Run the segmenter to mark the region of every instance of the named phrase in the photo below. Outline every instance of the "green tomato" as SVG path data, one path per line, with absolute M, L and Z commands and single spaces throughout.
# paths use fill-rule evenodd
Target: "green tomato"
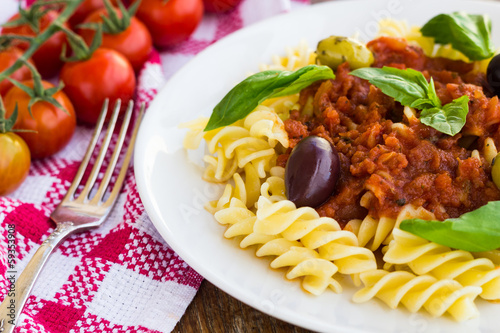
M 373 53 L 363 44 L 351 38 L 335 36 L 331 36 L 322 40 L 318 44 L 316 52 L 320 64 L 328 66 L 335 69 L 344 62 L 348 62 L 352 70 L 365 67 L 369 67 L 374 61 Z
M 500 189 L 500 153 L 498 153 L 494 159 L 492 163 L 491 173 L 492 175 L 493 181 L 497 187 L 498 188 Z

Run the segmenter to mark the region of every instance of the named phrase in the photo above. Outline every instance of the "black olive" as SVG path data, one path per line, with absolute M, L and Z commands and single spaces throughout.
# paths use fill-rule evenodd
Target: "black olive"
M 312 207 L 318 207 L 328 199 L 334 191 L 340 174 L 340 162 L 338 154 L 334 146 L 326 139 L 316 136 L 309 136 L 299 142 L 290 155 L 286 166 L 285 179 L 286 194 L 288 199 L 296 204 L 297 207 L 307 206 Z
M 500 54 L 495 56 L 494 56 L 490 62 L 487 69 L 487 79 L 490 86 L 492 90 L 495 95 L 500 96 Z

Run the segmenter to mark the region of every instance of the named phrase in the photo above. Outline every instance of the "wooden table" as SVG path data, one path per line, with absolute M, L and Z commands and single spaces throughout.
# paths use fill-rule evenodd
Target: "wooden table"
M 217 333 L 221 332 L 228 333 L 265 332 L 282 333 L 310 333 L 311 331 L 295 326 L 269 316 L 239 301 L 222 291 L 206 280 L 204 280 L 192 303 L 188 307 L 184 315 L 174 329 L 173 333 L 198 333 L 202 332 Z M 324 2 L 329 0 L 311 0 L 312 3 Z
M 311 332 L 276 319 L 250 307 L 225 293 L 206 280 L 204 280 L 198 292 L 193 301 L 188 307 L 185 314 L 172 332 L 179 333 L 245 333 L 253 332 L 258 333 L 262 332 L 285 333 L 306 333 Z

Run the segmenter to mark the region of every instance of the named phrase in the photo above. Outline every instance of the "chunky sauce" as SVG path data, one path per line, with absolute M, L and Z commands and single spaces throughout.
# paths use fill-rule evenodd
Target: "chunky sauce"
M 299 102 L 301 109 L 292 111 L 289 119 L 284 122 L 291 141 L 291 148 L 278 158 L 278 163 L 285 166 L 290 150 L 303 138 L 313 134 L 324 137 L 335 145 L 341 161 L 341 176 L 336 190 L 327 202 L 317 208 L 319 215 L 333 217 L 343 224 L 354 218 L 363 218 L 368 214 L 374 217 L 396 217 L 402 206 L 410 203 L 431 210 L 440 221 L 475 209 L 493 200 L 500 200 L 500 192 L 493 183 L 490 176 L 491 166 L 481 155 L 481 160 L 470 156 L 473 149 L 483 150 L 485 138 L 491 137 L 496 145 L 500 147 L 500 108 L 497 97 L 490 98 L 484 73 L 474 73 L 472 64 L 440 58 L 430 58 L 425 56 L 420 48 L 408 45 L 404 40 L 382 37 L 367 44 L 375 56 L 375 67 L 389 66 L 403 69 L 412 68 L 421 71 L 428 80 L 433 77 L 438 95 L 444 105 L 465 94 L 470 98 L 467 122 L 461 133 L 451 137 L 420 123 L 417 118 L 407 115 L 401 105 L 364 80 L 350 75 L 348 63 L 344 63 L 336 70 L 336 79 L 316 84 L 302 91 Z M 364 207 L 359 204 L 363 195 Z M 466 142 L 471 144 L 464 148 Z

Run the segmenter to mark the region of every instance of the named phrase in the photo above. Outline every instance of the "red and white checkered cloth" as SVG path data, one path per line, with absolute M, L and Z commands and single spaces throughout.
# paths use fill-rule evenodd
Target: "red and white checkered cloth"
M 165 242 L 156 230 L 146 213 L 139 197 L 132 168 L 130 168 L 123 190 L 114 209 L 102 227 L 70 237 L 52 254 L 38 280 L 19 320 L 16 332 L 62 333 L 67 332 L 170 332 L 182 316 L 202 281 L 202 277 L 189 267 Z M 28 178 L 19 189 L 8 197 L 0 197 L 0 299 L 3 299 L 10 285 L 6 278 L 7 266 L 7 225 L 14 224 L 17 245 L 16 271 L 22 271 L 38 247 L 55 227 L 49 219 L 50 214 L 65 194 L 75 174 L 94 129 L 79 126 L 69 146 L 55 156 L 42 160 L 33 161 Z M 264 18 L 308 4 L 309 0 L 244 0 L 236 10 L 224 15 L 207 14 L 190 40 L 162 53 L 154 51 L 139 75 L 136 103 L 150 102 L 167 79 L 192 57 L 207 46 L 234 31 Z M 17 0 L 2 0 L 0 6 L 0 22 L 5 22 L 17 9 Z

